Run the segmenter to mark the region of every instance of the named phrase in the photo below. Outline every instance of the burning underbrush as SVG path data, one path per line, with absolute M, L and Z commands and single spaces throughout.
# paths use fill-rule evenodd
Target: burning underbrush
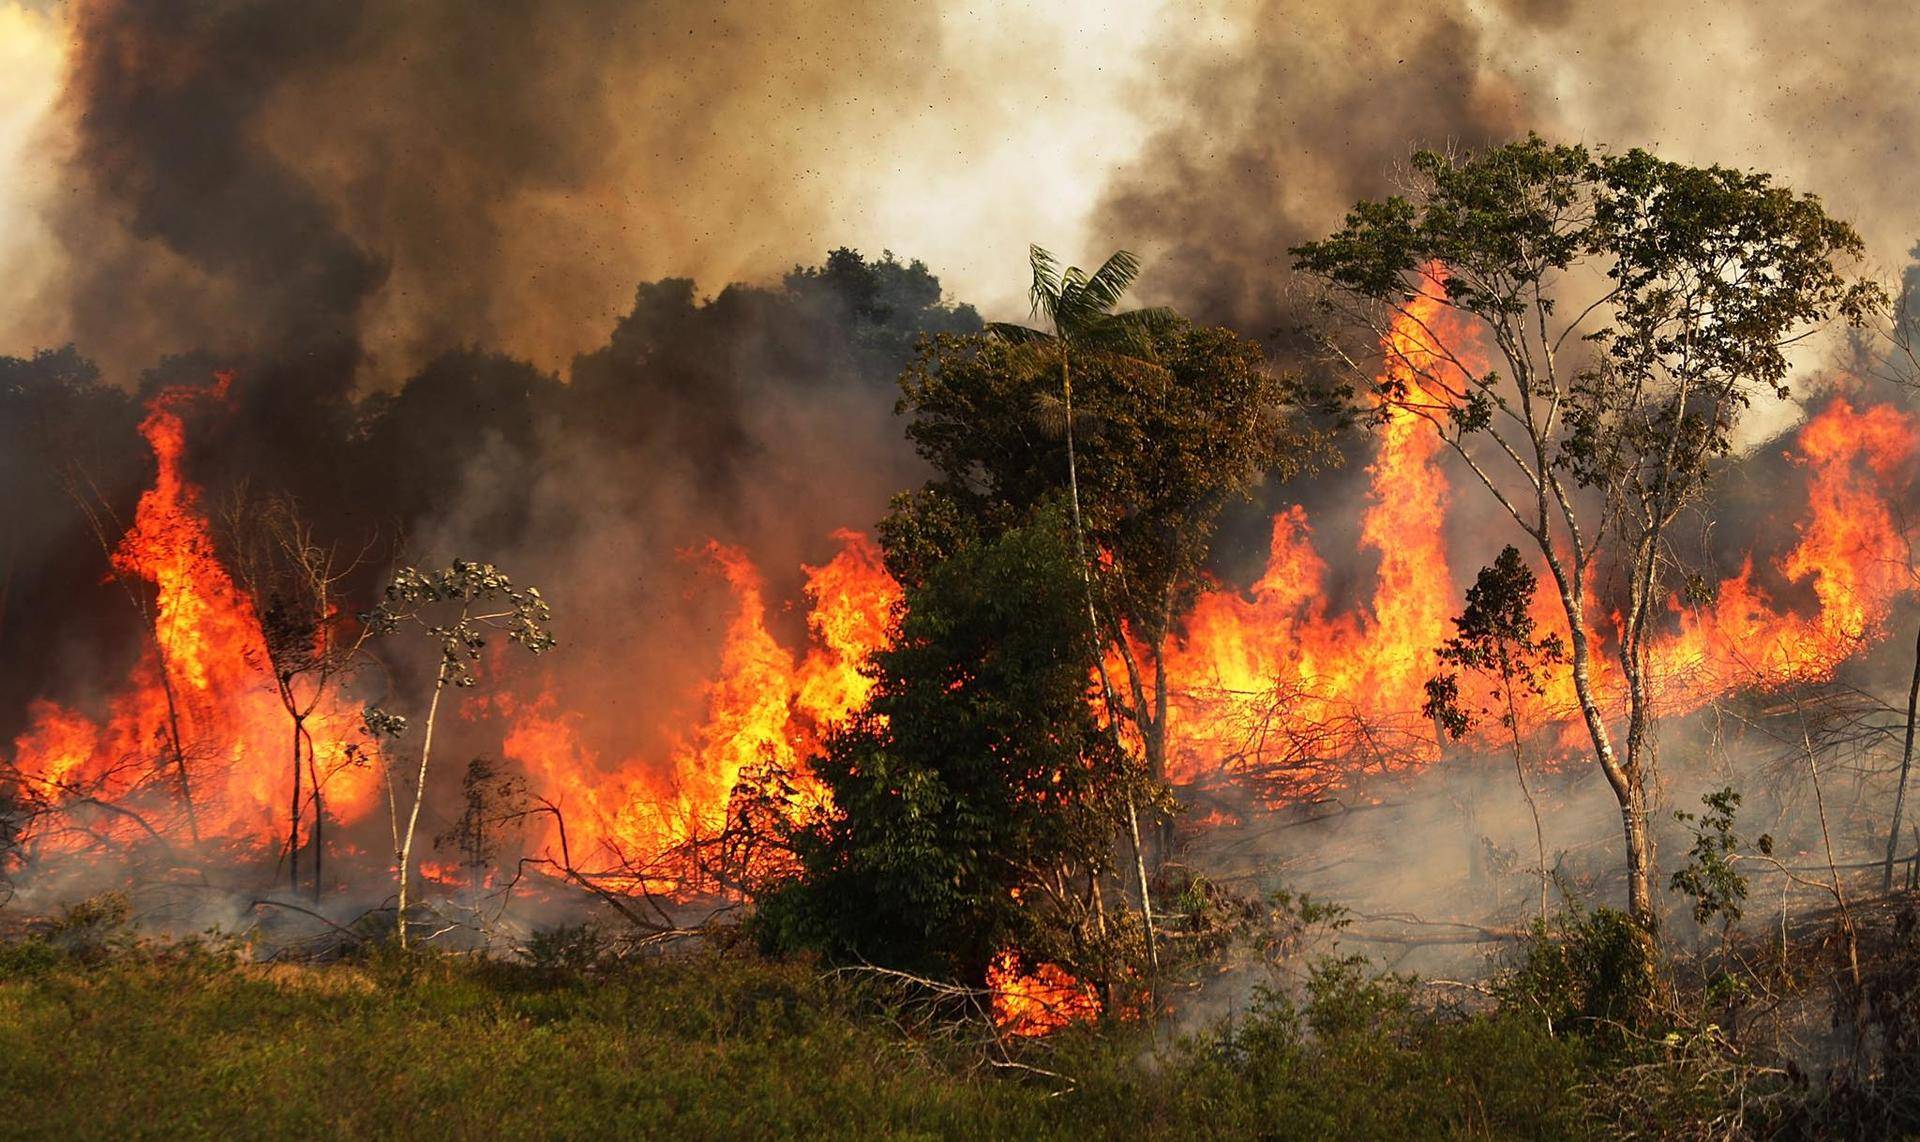
M 124 527 L 103 506 L 94 515 L 107 574 L 138 612 L 146 638 L 123 679 L 91 697 L 38 696 L 4 755 L 10 844 L 4 872 L 30 908 L 104 888 L 164 888 L 175 924 L 246 913 L 269 880 L 286 886 L 273 900 L 337 931 L 365 911 L 392 913 L 374 887 L 397 874 L 408 790 L 427 803 L 434 853 L 417 861 L 442 937 L 483 944 L 521 939 L 542 923 L 599 907 L 633 923 L 643 944 L 676 940 L 794 873 L 791 833 L 834 812 L 810 765 L 840 727 L 864 710 L 875 682 L 871 657 L 891 644 L 906 596 L 866 534 L 836 531 L 837 555 L 804 568 L 794 624 L 748 548 L 714 540 L 681 556 L 726 602 L 707 677 L 688 702 L 637 701 L 635 709 L 676 711 L 666 724 L 627 726 L 580 696 L 618 681 L 624 662 L 515 661 L 477 637 L 458 651 L 485 669 L 441 732 L 472 759 L 434 784 L 408 786 L 429 745 L 380 731 L 402 722 L 368 707 L 406 694 L 406 655 L 379 657 L 344 587 L 297 525 L 280 531 L 307 593 L 301 606 L 234 549 L 245 513 L 218 520 L 185 465 L 189 433 L 228 416 L 232 375 L 156 391 L 138 427 L 153 460 L 153 478 Z M 1152 889 L 1184 897 L 1168 876 L 1259 895 L 1292 884 L 1372 906 L 1372 938 L 1429 945 L 1437 922 L 1463 947 L 1508 937 L 1525 923 L 1524 898 L 1573 900 L 1610 841 L 1567 670 L 1514 697 L 1501 725 L 1450 743 L 1428 707 L 1438 660 L 1484 529 L 1457 506 L 1443 441 L 1413 409 L 1454 369 L 1479 369 L 1431 347 L 1452 317 L 1419 305 L 1385 343 L 1386 374 L 1408 397 L 1383 408 L 1353 555 L 1322 550 L 1304 507 L 1273 515 L 1265 570 L 1246 588 L 1215 581 L 1194 600 L 1159 653 L 1131 638 L 1107 655 L 1106 674 L 1120 692 L 1167 691 L 1165 768 L 1187 808 Z M 1875 722 L 1873 657 L 1914 579 L 1901 505 L 1912 490 L 1920 426 L 1909 412 L 1841 390 L 1811 405 L 1804 425 L 1764 449 L 1795 482 L 1755 524 L 1753 543 L 1780 552 L 1674 594 L 1648 653 L 1656 710 L 1673 721 L 1674 788 L 1740 769 L 1781 742 L 1781 711 L 1826 735 Z M 1022 1037 L 1098 1016 L 1113 1000 L 1056 963 L 1004 947 L 985 973 L 997 1022 Z M 1603 565 L 1589 567 L 1587 633 L 1602 646 L 1619 637 Z M 1157 937 L 1174 950 L 1208 925 L 1174 905 Z M 1601 655 L 1592 682 L 1608 708 L 1622 709 L 1625 683 Z M 1533 620 L 1554 639 L 1568 636 L 1557 597 L 1533 597 Z M 1155 924 L 1116 901 L 1111 924 L 1147 929 L 1146 957 L 1154 956 Z M 1552 860 L 1529 772 L 1555 824 Z M 1466 679 L 1466 702 L 1486 706 L 1485 680 Z M 1804 819 L 1803 807 L 1775 798 L 1775 817 Z M 1421 905 L 1437 897 L 1454 902 L 1445 918 Z

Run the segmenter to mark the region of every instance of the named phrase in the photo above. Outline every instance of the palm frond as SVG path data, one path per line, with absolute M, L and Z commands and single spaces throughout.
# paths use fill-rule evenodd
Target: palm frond
M 1046 390 L 1034 393 L 1032 408 L 1034 425 L 1048 439 L 1057 439 L 1063 436 L 1067 420 L 1064 402 L 1060 395 Z
M 1036 335 L 1022 341 L 1010 342 L 1009 362 L 1017 369 L 1035 372 L 1050 371 L 1058 367 L 1060 342 L 1053 336 L 1035 331 Z
M 1110 313 L 1139 275 L 1140 263 L 1136 255 L 1126 250 L 1114 252 L 1085 283 L 1085 292 L 1090 303 L 1104 313 Z
M 1151 363 L 1157 357 L 1153 337 L 1177 325 L 1182 319 L 1172 310 L 1162 307 L 1153 307 L 1104 316 L 1082 335 L 1081 340 L 1085 345 L 1113 354 L 1131 357 Z
M 986 323 L 984 331 L 990 335 L 1013 345 L 1024 345 L 1052 339 L 1052 335 L 1044 331 L 1015 323 L 1001 322 Z
M 1029 253 L 1033 277 L 1029 294 L 1034 318 L 1043 319 L 1057 335 L 1071 342 L 1095 337 L 1103 325 L 1117 317 L 1113 310 L 1139 275 L 1139 258 L 1128 250 L 1116 251 L 1091 274 L 1076 266 L 1061 267 L 1057 258 L 1041 246 L 1031 245 Z M 1170 311 L 1156 309 L 1135 311 L 1142 316 L 1107 334 L 1124 339 L 1140 329 L 1150 333 L 1171 318 Z
M 1056 327 L 1068 340 L 1076 340 L 1104 317 L 1106 311 L 1089 291 L 1089 280 L 1085 272 L 1077 267 L 1071 267 L 1062 274 L 1060 298 L 1057 305 Z
M 1186 320 L 1170 307 L 1155 306 L 1142 308 L 1112 315 L 1111 320 L 1153 332 L 1162 332 L 1177 326 Z
M 1061 293 L 1061 277 L 1057 259 L 1046 249 L 1036 244 L 1030 244 L 1029 257 L 1032 276 L 1029 295 L 1032 317 L 1043 318 L 1050 324 L 1057 325 L 1057 302 Z

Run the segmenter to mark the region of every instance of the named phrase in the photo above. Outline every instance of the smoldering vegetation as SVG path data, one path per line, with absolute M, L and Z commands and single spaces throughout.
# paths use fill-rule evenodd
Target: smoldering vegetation
M 971 309 L 943 300 L 938 281 L 921 265 L 839 252 L 770 286 L 736 286 L 704 299 L 687 278 L 645 283 L 603 347 L 576 359 L 566 380 L 496 352 L 463 348 L 440 355 L 398 389 L 359 398 L 314 376 L 312 362 L 257 353 L 235 359 L 202 352 L 172 357 L 145 373 L 134 395 L 103 383 L 92 364 L 71 350 L 7 360 L 8 485 L 28 492 L 8 500 L 7 606 L 0 621 L 8 740 L 24 730 L 38 698 L 96 710 L 143 651 L 142 612 L 106 573 L 106 558 L 153 475 L 135 428 L 141 400 L 171 385 L 203 386 L 215 366 L 234 371 L 230 399 L 191 412 L 187 470 L 227 542 L 270 497 L 290 497 L 315 533 L 346 557 L 345 596 L 370 601 L 392 562 L 432 563 L 481 552 L 566 601 L 555 632 L 571 649 L 555 669 L 602 748 L 644 753 L 670 740 L 676 722 L 699 717 L 698 690 L 715 669 L 730 603 L 697 552 L 708 540 L 748 544 L 778 599 L 797 596 L 801 564 L 821 564 L 834 552 L 833 530 L 878 516 L 888 495 L 914 478 L 916 461 L 891 423 L 893 380 L 922 332 L 977 329 Z M 409 681 L 361 679 L 362 697 L 407 700 Z M 477 728 L 467 753 L 497 750 L 498 727 Z M 774 615 L 786 637 L 805 639 L 801 615 Z M 456 771 L 436 800 L 458 801 Z
M 950 135 L 902 138 L 909 104 L 955 106 L 990 85 L 949 56 L 955 36 L 936 9 L 874 3 L 830 14 L 781 0 L 720 4 L 272 4 L 74 3 L 65 86 L 40 145 L 61 192 L 37 204 L 49 238 L 20 269 L 42 287 L 3 322 L 19 339 L 0 366 L 0 700 L 0 743 L 23 732 L 41 698 L 96 712 L 138 661 L 151 624 L 104 569 L 152 469 L 135 428 L 155 393 L 232 371 L 227 407 L 190 413 L 186 467 L 216 519 L 284 495 L 351 561 L 342 594 L 368 603 L 393 565 L 483 556 L 551 594 L 564 655 L 546 663 L 597 752 L 658 755 L 699 712 L 732 607 L 698 553 L 710 539 L 743 547 L 763 574 L 780 640 L 804 643 L 800 569 L 831 557 L 835 528 L 866 526 L 926 474 L 895 417 L 896 381 L 921 335 L 973 331 L 1008 307 L 1006 290 L 888 254 L 814 253 L 869 225 L 858 187 L 952 144 Z M 1526 133 L 1644 142 L 1676 157 L 1768 167 L 1855 219 L 1889 265 L 1918 228 L 1901 179 L 1917 113 L 1901 93 L 1914 25 L 1892 5 L 1663 10 L 1527 2 L 1405 13 L 1250 0 L 1205 26 L 1155 13 L 1115 101 L 1139 145 L 1075 180 L 1087 243 L 1142 252 L 1144 297 L 1258 337 L 1276 368 L 1314 374 L 1290 248 L 1326 232 L 1354 200 L 1395 190 L 1409 143 L 1468 149 Z M 1226 948 L 1283 891 L 1341 903 L 1348 924 L 1317 938 L 1388 968 L 1474 981 L 1527 946 L 1534 920 L 1556 924 L 1618 894 L 1618 808 L 1592 768 L 1570 763 L 1558 726 L 1525 729 L 1522 788 L 1505 745 L 1478 741 L 1417 767 L 1391 743 L 1432 742 L 1433 727 L 1413 719 L 1377 730 L 1378 755 L 1306 759 L 1355 771 L 1334 789 L 1277 799 L 1223 777 L 1188 786 L 1164 888 L 1167 926 Z M 1676 942 L 1700 953 L 1845 916 L 1849 891 L 1877 880 L 1912 662 L 1898 639 L 1862 650 L 1822 686 L 1733 695 L 1662 726 L 1656 794 L 1663 866 L 1683 865 L 1703 794 L 1739 789 L 1742 843 L 1768 838 L 1742 926 L 1674 918 Z M 1274 511 L 1305 504 L 1330 567 L 1329 610 L 1361 607 L 1377 556 L 1356 552 L 1370 440 L 1357 426 L 1338 437 L 1346 464 L 1264 492 L 1226 518 L 1209 565 L 1230 592 L 1257 577 Z M 1760 430 L 1680 544 L 1715 583 L 1752 561 L 1756 582 L 1790 610 L 1815 603 L 1777 564 L 1795 538 L 1780 505 L 1800 481 L 1781 422 Z M 1256 1009 L 1272 958 L 1242 943 L 1215 977 L 1181 980 L 1186 1026 Z M 258 927 L 246 895 L 192 890 L 144 915 L 156 928 Z M 21 904 L 45 913 L 123 882 L 125 869 L 68 865 L 20 880 Z M 975 131 L 1016 121 L 1055 92 L 1044 41 L 999 61 L 1027 68 Z M 1456 571 L 1490 560 L 1502 518 L 1482 503 L 1458 502 L 1444 525 Z M 293 943 L 379 908 L 387 888 L 368 883 L 266 933 Z M 459 760 L 498 753 L 501 725 L 481 704 L 446 730 Z M 557 893 L 513 916 L 516 940 L 605 902 Z M 1810 409 L 1833 394 L 1808 378 L 1885 364 L 1853 344 L 1795 378 Z M 465 794 L 456 764 L 434 777 L 430 827 L 453 837 Z M 354 700 L 418 700 L 420 669 L 358 679 Z M 926 178 L 916 195 L 1019 199 L 1006 187 Z M 384 821 L 335 840 L 377 866 Z M 1897 633 L 1919 621 L 1908 598 L 1886 620 Z M 1037 175 L 1027 198 L 1072 197 Z

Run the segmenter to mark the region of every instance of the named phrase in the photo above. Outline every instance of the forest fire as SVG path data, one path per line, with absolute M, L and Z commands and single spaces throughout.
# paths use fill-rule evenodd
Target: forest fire
M 1330 614 L 1325 600 L 1328 566 L 1312 546 L 1306 512 L 1296 506 L 1274 517 L 1268 565 L 1247 595 L 1224 589 L 1202 595 L 1187 620 L 1185 637 L 1167 655 L 1169 683 L 1176 693 L 1169 715 L 1169 772 L 1179 780 L 1199 780 L 1217 771 L 1226 759 L 1292 754 L 1304 749 L 1315 759 L 1338 759 L 1357 753 L 1368 733 L 1382 733 L 1420 707 L 1421 691 L 1456 598 L 1443 529 L 1451 491 L 1438 459 L 1444 444 L 1420 415 L 1397 407 L 1387 411 L 1378 454 L 1368 469 L 1370 485 L 1360 544 L 1379 559 L 1371 605 L 1360 613 Z M 1435 403 L 1419 385 L 1422 373 L 1456 366 L 1440 357 L 1427 332 L 1455 319 L 1436 303 L 1423 301 L 1398 325 L 1386 349 L 1386 367 L 1414 404 Z
M 222 564 L 197 488 L 181 471 L 186 429 L 181 416 L 193 404 L 224 400 L 232 377 L 222 373 L 210 387 L 173 387 L 155 395 L 139 428 L 156 461 L 155 483 L 140 498 L 134 520 L 111 553 L 111 565 L 150 620 L 151 640 L 99 722 L 44 699 L 34 705 L 32 726 L 15 744 L 14 769 L 28 796 L 38 803 L 73 807 L 74 831 L 55 830 L 38 839 L 50 847 L 85 845 L 89 834 L 122 838 L 153 831 L 267 851 L 283 837 L 282 815 L 291 793 L 290 764 L 299 764 L 300 754 L 287 746 L 294 730 L 273 686 L 267 648 L 254 607 Z M 328 811 L 346 820 L 363 814 L 375 804 L 377 777 L 369 767 L 352 764 L 346 748 L 359 713 L 344 703 L 327 701 L 306 718 L 312 751 L 305 763 L 309 779 L 322 785 Z
M 1026 970 L 1017 952 L 1005 951 L 995 958 L 988 970 L 986 981 L 995 1023 L 1004 1034 L 1023 1037 L 1045 1036 L 1075 1023 L 1098 1019 L 1102 1004 L 1091 985 L 1075 979 L 1056 964 L 1039 963 Z
M 1439 756 L 1435 732 L 1416 712 L 1460 590 L 1444 533 L 1451 493 L 1436 432 L 1420 417 L 1399 408 L 1388 413 L 1370 478 L 1360 545 L 1378 559 L 1370 604 L 1353 612 L 1332 613 L 1324 600 L 1328 568 L 1300 507 L 1275 515 L 1267 570 L 1246 593 L 1219 588 L 1200 597 L 1169 651 L 1171 777 L 1190 782 L 1279 769 L 1325 789 L 1369 767 L 1420 765 Z M 686 856 L 689 843 L 721 836 L 744 786 L 757 782 L 795 814 L 819 805 L 806 765 L 827 730 L 863 704 L 871 683 L 860 667 L 885 642 L 900 594 L 866 535 L 842 530 L 835 558 L 806 572 L 808 647 L 798 655 L 771 634 L 763 580 L 745 550 L 711 542 L 697 557 L 724 579 L 733 600 L 717 673 L 703 688 L 704 720 L 662 755 L 607 756 L 589 746 L 581 716 L 551 676 L 531 690 L 515 682 L 492 699 L 504 726 L 501 749 L 547 806 L 530 849 L 609 884 L 677 895 L 717 888 Z M 207 388 L 170 388 L 154 398 L 141 427 L 156 460 L 155 480 L 111 556 L 112 569 L 150 597 L 152 642 L 100 719 L 41 698 L 13 748 L 16 778 L 39 803 L 70 808 L 75 821 L 104 803 L 128 810 L 86 826 L 121 839 L 143 829 L 269 851 L 286 840 L 282 819 L 290 794 L 288 716 L 275 695 L 258 616 L 221 561 L 197 488 L 181 472 L 186 408 L 223 397 L 227 379 Z M 1808 515 L 1778 573 L 1809 588 L 1818 610 L 1805 614 L 1777 605 L 1755 581 L 1751 563 L 1698 603 L 1670 602 L 1673 630 L 1653 648 L 1663 709 L 1682 713 L 1736 690 L 1822 679 L 1877 636 L 1894 598 L 1913 584 L 1904 538 L 1882 492 L 1911 467 L 1920 433 L 1908 413 L 1833 399 L 1786 446 L 1806 480 Z M 314 743 L 304 779 L 322 789 L 327 819 L 348 825 L 367 816 L 380 797 L 375 767 L 349 752 L 359 713 L 345 697 L 329 698 L 307 723 Z M 1442 366 L 1416 325 L 1436 328 L 1444 316 L 1431 310 L 1404 324 L 1387 356 L 1418 401 L 1420 372 Z M 1534 727 L 1565 720 L 1574 703 L 1565 677 L 1556 677 L 1526 713 Z M 48 849 L 85 843 L 83 833 L 51 828 L 39 841 Z M 1559 625 L 1552 598 L 1537 600 L 1544 626 Z M 1601 669 L 1602 692 L 1617 693 L 1617 678 Z
M 533 813 L 524 851 L 597 888 L 682 899 L 733 892 L 779 868 L 779 853 L 730 836 L 749 795 L 792 817 L 824 807 L 807 765 L 828 730 L 864 704 L 872 683 L 862 664 L 887 642 L 901 594 L 866 535 L 843 529 L 833 559 L 805 569 L 807 647 L 796 654 L 772 634 L 764 581 L 746 550 L 714 542 L 690 556 L 724 581 L 732 603 L 716 673 L 702 688 L 703 720 L 662 754 L 602 755 L 558 675 L 511 679 L 476 711 L 500 725 L 501 751 L 546 813 Z M 1342 613 L 1326 605 L 1327 564 L 1299 507 L 1275 515 L 1267 570 L 1246 593 L 1218 588 L 1201 596 L 1168 652 L 1172 778 L 1197 783 L 1276 769 L 1302 788 L 1335 789 L 1370 769 L 1424 766 L 1441 754 L 1435 730 L 1416 712 L 1459 593 L 1445 532 L 1451 493 L 1440 439 L 1422 417 L 1400 408 L 1387 412 L 1360 531 L 1360 546 L 1378 560 L 1369 605 Z M 164 389 L 139 426 L 154 456 L 155 476 L 109 563 L 147 606 L 153 639 L 101 718 L 40 698 L 14 748 L 14 778 L 36 802 L 55 811 L 31 842 L 46 855 L 145 834 L 216 843 L 264 856 L 284 850 L 291 783 L 288 713 L 276 694 L 261 618 L 222 560 L 198 489 L 182 472 L 187 410 L 223 400 L 230 377 L 208 386 Z M 1920 433 L 1911 416 L 1892 407 L 1832 399 L 1790 439 L 1785 452 L 1805 478 L 1807 516 L 1776 572 L 1815 600 L 1813 610 L 1779 606 L 1757 582 L 1752 561 L 1699 602 L 1670 601 L 1671 629 L 1652 649 L 1663 710 L 1682 714 L 1730 692 L 1821 680 L 1879 636 L 1894 599 L 1913 584 L 1904 537 L 1884 493 L 1910 474 Z M 345 695 L 326 695 L 307 722 L 305 846 L 320 818 L 347 826 L 368 818 L 381 796 L 377 768 L 357 742 L 358 710 Z M 1101 1013 L 1093 988 L 1054 963 L 1026 966 L 1011 948 L 995 958 L 988 975 L 994 1021 L 1008 1036 L 1041 1036 Z M 1416 403 L 1421 372 L 1444 366 L 1415 327 L 1437 328 L 1441 314 L 1424 312 L 1387 348 Z M 496 870 L 430 859 L 418 871 L 444 893 L 493 890 Z M 1573 701 L 1565 677 L 1550 678 L 1547 693 L 1526 702 L 1530 727 L 1566 723 Z M 1560 626 L 1553 598 L 1535 600 L 1543 627 Z M 1601 691 L 1618 699 L 1618 680 L 1601 668 Z
M 63 823 L 34 838 L 43 850 L 83 845 L 89 832 L 127 840 L 141 833 L 229 843 L 265 854 L 284 841 L 283 815 L 293 790 L 287 743 L 293 727 L 275 692 L 267 645 L 253 605 L 221 561 L 198 488 L 181 471 L 188 406 L 224 399 L 230 376 L 207 388 L 169 388 L 154 398 L 140 427 L 156 459 L 156 477 L 110 559 L 113 570 L 151 591 L 151 644 L 101 721 L 43 698 L 33 705 L 31 726 L 14 742 L 13 771 L 33 801 L 59 811 Z M 524 702 L 504 692 L 496 703 L 507 720 L 503 752 L 523 767 L 533 791 L 557 808 L 571 829 L 569 857 L 630 870 L 672 867 L 670 873 L 625 877 L 626 885 L 670 892 L 693 887 L 685 863 L 672 860 L 687 842 L 719 833 L 742 775 L 756 770 L 784 781 L 796 810 L 810 798 L 804 759 L 828 728 L 863 703 L 870 685 L 858 667 L 884 640 L 899 593 L 866 535 L 842 530 L 840 553 L 823 566 L 806 568 L 812 648 L 798 660 L 769 633 L 760 576 L 743 551 L 712 542 L 703 554 L 732 590 L 736 612 L 727 630 L 719 676 L 706 687 L 707 720 L 660 766 L 638 757 L 610 769 L 579 743 L 579 716 L 565 709 L 551 688 Z M 359 736 L 359 710 L 347 698 L 328 695 L 304 722 L 312 741 L 303 776 L 330 820 L 351 826 L 378 804 L 379 779 Z M 549 833 L 537 848 L 561 857 L 560 817 L 548 817 Z M 465 882 L 449 865 L 422 868 L 432 881 Z
M 0 1135 L 245 1134 L 651 1135 L 1920 1136 L 1920 231 L 1908 178 L 1920 12 L 1869 5 L 1308 4 L 708 4 L 0 0 L 0 938 Z
M 1358 612 L 1330 614 L 1325 605 L 1328 564 L 1313 546 L 1307 514 L 1297 506 L 1274 517 L 1268 567 L 1248 593 L 1220 589 L 1203 595 L 1187 619 L 1186 635 L 1167 654 L 1171 701 L 1169 771 L 1177 780 L 1200 781 L 1253 772 L 1306 791 L 1336 788 L 1363 770 L 1425 764 L 1439 757 L 1438 734 L 1420 716 L 1423 683 L 1435 670 L 1434 650 L 1450 633 L 1463 568 L 1451 565 L 1444 531 L 1450 488 L 1436 431 L 1418 415 L 1397 406 L 1387 411 L 1363 520 L 1361 547 L 1379 558 L 1369 604 Z M 1778 565 L 1784 580 L 1809 586 L 1818 609 L 1808 615 L 1780 606 L 1754 581 L 1751 561 L 1699 602 L 1668 601 L 1674 626 L 1649 651 L 1661 711 L 1681 715 L 1736 691 L 1826 680 L 1838 665 L 1878 639 L 1893 599 L 1916 586 L 1910 552 L 1885 497 L 1913 467 L 1920 428 L 1912 415 L 1885 404 L 1859 408 L 1837 397 L 1792 435 L 1785 452 L 1805 474 L 1807 517 L 1796 525 L 1800 540 Z M 1445 318 L 1424 300 L 1397 324 L 1386 360 L 1412 386 L 1419 372 L 1455 367 L 1425 343 Z M 1550 675 L 1544 695 L 1523 697 L 1523 720 L 1530 729 L 1561 723 L 1572 733 L 1576 701 L 1565 670 Z M 1549 590 L 1534 600 L 1542 628 L 1565 633 L 1565 615 Z M 1621 700 L 1619 673 L 1602 662 L 1595 673 L 1603 696 Z M 1605 633 L 1619 619 L 1593 615 L 1589 630 Z M 1422 405 L 1426 396 L 1415 387 L 1407 403 Z
M 730 807 L 744 778 L 782 782 L 791 811 L 801 812 L 821 796 L 808 781 L 806 759 L 828 729 L 864 703 L 871 682 L 859 672 L 870 653 L 884 645 L 899 590 L 880 563 L 878 550 L 864 534 L 844 530 L 835 534 L 843 550 L 824 566 L 807 568 L 808 626 L 813 642 L 798 660 L 769 633 L 762 579 L 742 550 L 711 542 L 703 554 L 730 586 L 735 610 L 725 633 L 719 675 L 705 687 L 706 720 L 670 754 L 665 767 L 646 757 L 628 757 L 610 766 L 580 741 L 579 715 L 567 712 L 551 686 L 531 702 L 511 707 L 503 752 L 525 767 L 535 791 L 550 799 L 557 810 L 543 847 L 560 856 L 562 820 L 568 831 L 564 859 L 577 866 L 606 871 L 608 878 L 670 894 L 699 886 L 699 878 L 680 852 L 688 842 L 714 838 L 728 826 Z

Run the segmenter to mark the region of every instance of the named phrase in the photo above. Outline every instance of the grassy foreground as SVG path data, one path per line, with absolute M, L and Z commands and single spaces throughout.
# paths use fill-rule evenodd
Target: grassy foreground
M 1032 1136 L 1563 1136 L 1583 1132 L 1572 1087 L 1582 1080 L 1578 1048 L 1505 1018 L 1417 1019 L 1387 991 L 1350 986 L 1306 1009 L 1269 1012 L 1176 1044 L 1151 1045 L 1137 1027 L 1084 1031 L 1016 1049 L 1015 1056 L 1074 1080 L 1074 1085 L 986 1063 L 981 1051 L 904 1034 L 884 1002 L 799 965 L 721 954 L 629 965 L 591 975 L 442 957 L 309 967 L 251 967 L 193 948 L 146 949 L 82 958 L 32 943 L 0 948 L 0 1133 L 9 1137 L 178 1136 L 574 1137 L 641 1136 L 1027 1137 Z

